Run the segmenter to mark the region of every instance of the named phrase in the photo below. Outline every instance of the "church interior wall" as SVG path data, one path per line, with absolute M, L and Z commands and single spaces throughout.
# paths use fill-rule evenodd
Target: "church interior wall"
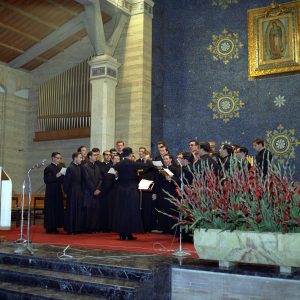
M 251 141 L 258 137 L 264 138 L 276 148 L 275 158 L 286 162 L 289 156 L 296 165 L 296 174 L 300 172 L 300 162 L 298 141 L 300 137 L 298 113 L 300 101 L 299 94 L 300 86 L 299 73 L 271 75 L 267 77 L 260 77 L 254 80 L 248 80 L 248 29 L 247 10 L 270 5 L 270 0 L 208 1 L 198 1 L 176 0 L 172 1 L 156 0 L 154 8 L 153 29 L 152 126 L 152 146 L 159 140 L 165 140 L 174 155 L 177 151 L 188 151 L 188 141 L 195 138 L 201 141 L 215 141 L 219 145 L 223 142 L 230 142 L 249 147 L 250 154 L 254 155 Z M 216 100 L 226 95 L 231 97 L 234 93 L 238 99 L 237 108 L 229 117 L 227 121 L 216 105 Z M 235 44 L 236 52 L 232 52 L 226 63 L 224 58 L 216 50 L 215 46 L 221 37 L 229 37 Z M 283 134 L 282 138 L 275 140 L 279 133 Z M 289 1 L 280 0 L 276 3 L 284 3 Z M 229 4 L 225 9 L 222 4 Z M 225 52 L 227 46 L 225 42 L 224 47 Z
M 27 127 L 29 119 L 30 105 L 27 92 L 31 85 L 32 76 L 29 73 L 13 69 L 1 63 L 0 68 L 0 131 L 1 135 L 0 158 L 0 164 L 16 184 L 14 190 L 17 192 L 21 190 L 21 185 L 27 165 L 26 161 L 28 154 L 28 127 Z

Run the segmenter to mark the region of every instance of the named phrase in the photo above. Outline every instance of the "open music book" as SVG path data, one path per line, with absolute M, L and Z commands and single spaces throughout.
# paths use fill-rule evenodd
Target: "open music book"
M 143 179 L 139 182 L 138 188 L 139 190 L 150 191 L 151 191 L 154 185 L 154 181 Z
M 60 172 L 62 175 L 66 175 L 66 170 L 68 169 L 64 167 L 62 168 L 61 168 Z
M 117 173 L 115 169 L 111 167 L 107 173 L 110 174 L 116 175 Z
M 173 177 L 174 175 L 169 169 L 165 168 L 161 169 L 160 168 L 159 172 L 166 176 Z
M 162 167 L 163 165 L 163 164 L 160 160 L 158 161 L 152 161 L 153 165 L 156 167 Z

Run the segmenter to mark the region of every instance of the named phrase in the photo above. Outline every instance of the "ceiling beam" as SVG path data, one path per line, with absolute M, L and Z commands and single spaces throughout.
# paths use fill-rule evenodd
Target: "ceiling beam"
M 48 4 L 49 3 L 58 8 L 68 13 L 73 16 L 77 16 L 78 14 L 78 13 L 58 3 L 54 0 L 48 0 Z
M 25 51 L 9 45 L 5 44 L 1 42 L 0 41 L 0 46 L 1 46 L 14 51 L 20 53 L 24 53 Z
M 89 38 L 94 49 L 96 55 L 107 54 L 107 49 L 103 23 L 101 11 L 100 4 L 99 0 L 75 0 L 80 4 L 84 5 L 85 9 L 85 13 L 84 22 Z
M 84 20 L 88 35 L 96 55 L 107 54 L 113 56 L 122 32 L 125 25 L 128 21 L 129 15 L 124 13 L 122 10 L 118 9 L 114 6 L 110 5 L 105 1 L 101 0 L 75 0 L 80 4 L 84 5 L 85 9 L 85 18 Z M 113 16 L 111 20 L 104 25 L 102 20 L 101 9 L 103 9 L 103 5 L 106 8 L 103 11 Z M 106 38 L 106 33 L 113 31 L 108 41 Z
M 39 23 L 51 28 L 55 30 L 56 29 L 60 27 L 52 23 L 48 22 L 41 18 L 37 16 L 23 10 L 16 6 L 12 5 L 8 3 L 3 0 L 0 0 L 0 5 L 13 11 L 26 17 Z
M 72 19 L 47 36 L 38 43 L 33 46 L 24 53 L 13 60 L 9 64 L 11 67 L 18 68 L 22 66 L 33 59 L 38 57 L 38 56 L 51 48 L 54 48 L 57 44 L 74 35 L 83 28 L 83 24 L 82 20 L 84 12 L 82 12 L 76 17 Z
M 40 39 L 36 37 L 35 37 L 32 35 L 19 30 L 13 27 L 3 23 L 0 20 L 0 28 L 3 28 L 18 34 L 23 36 L 24 37 L 33 41 L 38 42 Z
M 4 1 L 6 0 L 0 0 L 0 5 L 5 8 L 9 9 L 30 19 L 46 26 L 54 30 L 56 30 L 60 28 L 61 27 L 53 23 L 45 21 L 44 19 L 39 17 L 35 15 L 25 11 L 17 7 L 6 2 Z M 80 40 L 81 38 L 81 37 L 76 35 L 77 40 Z M 78 14 L 75 15 L 78 16 Z
M 115 15 L 111 21 L 106 24 L 109 25 L 109 23 L 115 24 L 117 24 L 117 25 L 113 31 L 113 32 L 108 41 L 107 40 L 108 50 L 110 55 L 113 56 L 119 40 L 121 36 L 123 30 L 125 26 L 129 19 L 129 16 L 126 15 L 122 13 L 118 13 L 120 14 Z

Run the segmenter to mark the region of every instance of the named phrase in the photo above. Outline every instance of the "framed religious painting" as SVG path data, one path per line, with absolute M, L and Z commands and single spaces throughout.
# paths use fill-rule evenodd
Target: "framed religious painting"
M 275 1 L 268 7 L 248 10 L 248 43 L 249 47 L 248 68 L 249 77 L 255 77 L 278 73 L 300 71 L 299 50 L 299 44 L 300 4 L 300 0 L 278 5 Z

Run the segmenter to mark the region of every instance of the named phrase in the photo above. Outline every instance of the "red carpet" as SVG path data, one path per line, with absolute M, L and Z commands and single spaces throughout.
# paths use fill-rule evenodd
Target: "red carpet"
M 58 245 L 67 245 L 84 248 L 90 248 L 106 250 L 123 251 L 142 253 L 153 254 L 171 255 L 173 250 L 178 250 L 179 246 L 178 238 L 167 234 L 152 233 L 140 234 L 135 234 L 138 240 L 132 241 L 120 241 L 117 233 L 106 233 L 86 234 L 70 235 L 61 233 L 59 234 L 46 234 L 42 225 L 35 225 L 31 227 L 31 242 L 36 243 Z M 0 231 L 0 235 L 6 238 L 6 240 L 11 241 L 17 240 L 20 236 L 20 228 L 18 227 L 7 231 Z M 183 243 L 183 249 L 191 253 L 191 257 L 197 258 L 198 257 L 195 251 L 192 243 Z M 24 234 L 28 231 L 24 226 Z

